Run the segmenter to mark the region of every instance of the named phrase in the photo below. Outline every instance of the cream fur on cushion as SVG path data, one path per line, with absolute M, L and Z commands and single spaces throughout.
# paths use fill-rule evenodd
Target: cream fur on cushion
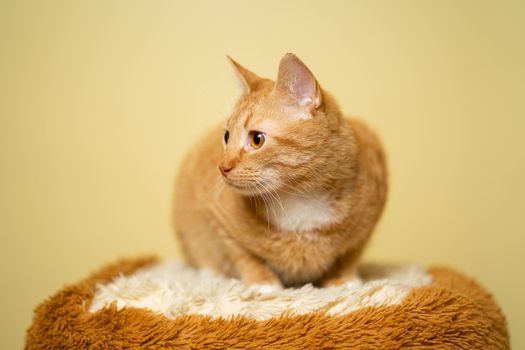
M 364 307 L 390 305 L 398 304 L 412 288 L 429 284 L 432 279 L 423 269 L 415 265 L 396 266 L 378 265 L 366 265 L 361 267 L 360 274 L 364 281 L 363 286 L 355 283 L 329 288 L 316 288 L 311 285 L 307 285 L 301 288 L 291 288 L 282 290 L 266 291 L 258 286 L 247 288 L 239 280 L 220 277 L 207 270 L 194 270 L 174 260 L 142 269 L 128 276 L 119 276 L 110 283 L 98 285 L 89 311 L 94 312 L 114 302 L 118 308 L 127 307 L 145 308 L 163 314 L 170 319 L 189 314 L 199 314 L 216 318 L 240 315 L 260 320 L 278 317 L 284 314 L 304 314 L 324 310 L 330 315 L 342 315 Z
M 103 268 L 98 272 L 78 283 L 64 288 L 38 306 L 26 338 L 26 349 L 262 349 L 508 349 L 509 345 L 505 319 L 492 297 L 473 281 L 452 270 L 443 268 L 422 269 L 415 266 L 392 267 L 375 265 L 362 266 L 363 284 L 319 289 L 308 286 L 298 289 L 262 293 L 256 289 L 246 288 L 236 281 L 221 278 L 204 271 L 195 271 L 173 261 L 162 263 L 153 258 L 125 260 Z

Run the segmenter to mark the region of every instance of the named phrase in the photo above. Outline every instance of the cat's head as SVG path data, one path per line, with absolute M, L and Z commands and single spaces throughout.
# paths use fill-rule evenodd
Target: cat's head
M 335 103 L 321 89 L 314 75 L 299 58 L 289 52 L 280 60 L 278 77 L 276 82 L 257 76 L 230 58 L 244 88 L 244 93 L 236 104 L 230 117 L 225 124 L 223 138 L 224 152 L 219 168 L 226 183 L 239 192 L 246 194 L 254 194 L 267 193 L 279 190 L 290 192 L 302 191 L 316 185 L 323 178 L 329 177 L 331 168 L 335 166 L 332 154 L 338 150 L 338 130 L 341 123 L 341 115 Z

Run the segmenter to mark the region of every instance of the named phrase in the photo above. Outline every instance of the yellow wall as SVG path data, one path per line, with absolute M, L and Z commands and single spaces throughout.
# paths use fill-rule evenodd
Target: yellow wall
M 95 268 L 118 257 L 151 252 L 165 257 L 176 255 L 177 248 L 169 226 L 171 182 L 185 151 L 206 129 L 226 117 L 237 93 L 233 75 L 224 55 L 229 54 L 261 75 L 275 77 L 279 57 L 289 51 L 296 53 L 311 67 L 324 87 L 333 92 L 346 112 L 362 116 L 381 133 L 390 157 L 392 191 L 385 215 L 367 253 L 367 259 L 447 264 L 472 275 L 492 291 L 507 314 L 515 348 L 525 348 L 523 287 L 524 209 L 525 53 L 524 5 L 503 1 L 185 1 L 0 1 L 0 226 L 2 341 L 6 348 L 20 348 L 35 305 L 64 284 L 76 281 Z

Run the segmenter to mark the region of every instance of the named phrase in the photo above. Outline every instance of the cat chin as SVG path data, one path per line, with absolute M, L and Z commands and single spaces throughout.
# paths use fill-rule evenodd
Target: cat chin
M 226 181 L 226 185 L 234 191 L 240 194 L 247 196 L 257 196 L 262 195 L 269 194 L 274 191 L 273 189 L 269 189 L 269 187 L 266 191 L 262 191 L 259 189 L 254 188 L 256 187 L 248 186 L 238 185 L 230 181 Z
M 244 187 L 240 187 L 230 184 L 227 185 L 234 191 L 242 195 L 249 196 L 255 196 L 264 194 L 266 192 L 261 192 L 250 188 Z
M 254 191 L 246 188 L 238 187 L 234 185 L 230 184 L 228 184 L 228 187 L 232 189 L 235 192 L 247 196 L 254 195 Z

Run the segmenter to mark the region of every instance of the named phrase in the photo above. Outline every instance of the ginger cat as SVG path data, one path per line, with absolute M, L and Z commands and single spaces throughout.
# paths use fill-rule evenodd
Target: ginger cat
M 244 92 L 226 123 L 215 129 L 193 149 L 184 162 L 176 184 L 174 222 L 181 245 L 190 264 L 210 269 L 227 276 L 238 277 L 247 285 L 254 284 L 273 287 L 295 286 L 310 282 L 323 286 L 358 280 L 357 262 L 383 209 L 387 192 L 387 173 L 384 153 L 376 135 L 361 122 L 343 117 L 334 99 L 322 89 L 311 72 L 297 56 L 288 53 L 280 61 L 277 82 L 261 78 L 230 59 L 244 87 Z

